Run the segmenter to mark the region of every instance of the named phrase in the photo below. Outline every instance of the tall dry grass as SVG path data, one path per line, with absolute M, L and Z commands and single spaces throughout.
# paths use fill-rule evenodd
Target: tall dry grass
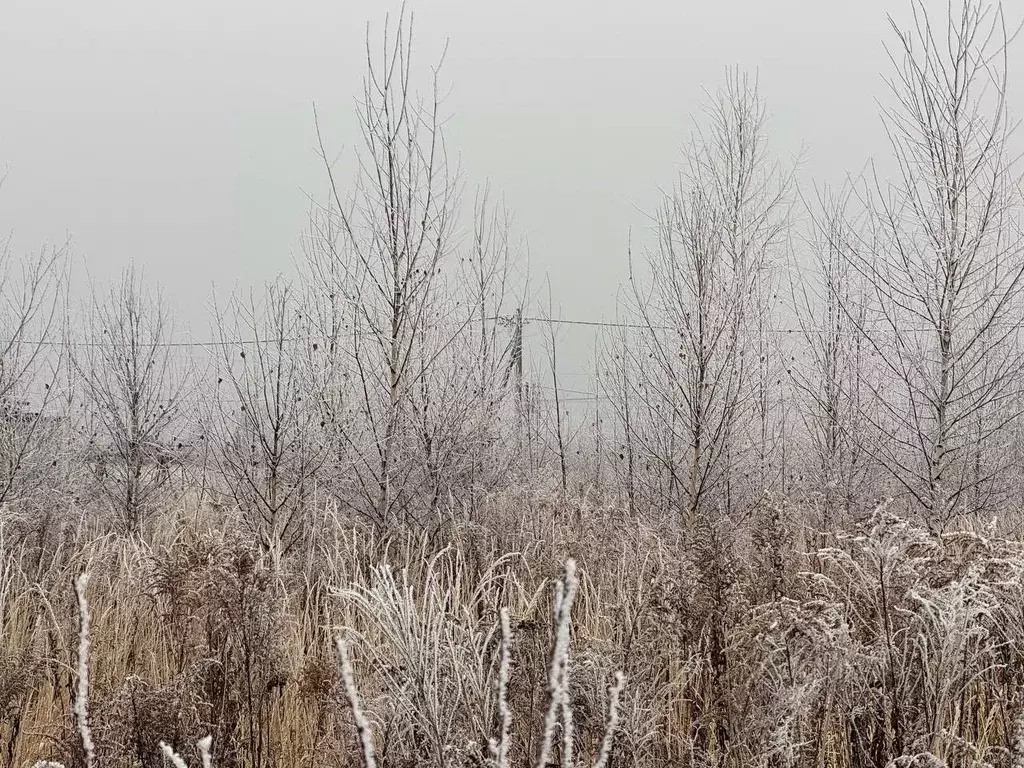
M 199 742 L 210 737 L 210 759 L 218 768 L 367 765 L 366 738 L 372 738 L 374 766 L 596 765 L 771 766 L 1019 766 L 1020 654 L 1024 631 L 1024 549 L 1011 539 L 980 531 L 933 535 L 881 509 L 865 524 L 812 548 L 792 520 L 776 521 L 785 535 L 765 537 L 765 526 L 695 537 L 670 526 L 625 520 L 614 509 L 524 510 L 495 502 L 485 523 L 446 522 L 427 533 L 383 536 L 328 515 L 308 551 L 280 560 L 260 552 L 229 517 L 175 511 L 176 522 L 148 544 L 78 527 L 43 554 L 27 543 L 5 550 L 0 573 L 0 762 L 17 767 L 53 759 L 68 768 L 89 766 L 75 714 L 80 682 L 80 613 L 74 581 L 87 572 L 90 627 L 88 711 L 96 768 L 204 764 Z M 351 685 L 346 687 L 336 646 L 339 638 L 351 663 Z M 562 564 L 576 562 L 575 577 L 565 580 Z

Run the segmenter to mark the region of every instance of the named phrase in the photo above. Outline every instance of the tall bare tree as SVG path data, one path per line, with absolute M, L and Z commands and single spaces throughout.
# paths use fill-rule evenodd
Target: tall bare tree
M 419 437 L 414 402 L 419 398 L 421 412 L 434 365 L 462 328 L 451 323 L 453 307 L 443 300 L 442 266 L 452 250 L 458 192 L 457 175 L 449 165 L 443 133 L 438 68 L 434 68 L 427 98 L 415 95 L 412 74 L 412 18 L 403 12 L 394 28 L 386 24 L 380 49 L 376 52 L 367 38 L 367 72 L 358 113 L 362 134 L 358 176 L 352 196 L 343 197 L 321 138 L 320 147 L 330 185 L 330 203 L 316 213 L 311 227 L 321 268 L 317 272 L 330 278 L 329 294 L 336 296 L 347 323 L 346 343 L 335 349 L 344 358 L 335 368 L 349 373 L 356 404 L 345 437 L 357 455 L 353 468 L 361 501 L 358 508 L 375 522 L 386 526 L 416 517 L 412 499 L 427 446 Z
M 884 330 L 864 329 L 864 339 L 875 348 L 890 374 L 875 391 L 880 409 L 879 432 L 892 432 L 892 438 L 878 441 L 894 478 L 934 526 L 943 527 L 955 514 L 992 510 L 1001 488 L 1007 453 L 1001 443 L 1020 414 L 1024 369 L 1020 332 L 1024 316 L 1024 241 L 1021 237 L 1019 179 L 1007 142 L 1010 129 L 1006 106 L 1008 32 L 1002 7 L 984 0 L 966 0 L 936 20 L 920 0 L 912 0 L 913 24 L 905 32 L 890 18 L 896 41 L 890 50 L 894 73 L 889 82 L 895 100 L 882 114 L 898 172 L 895 182 L 884 182 L 876 173 L 870 200 L 873 248 L 855 251 L 857 268 L 870 280 L 874 293 L 872 325 Z
M 740 715 L 736 686 L 728 677 L 727 620 L 735 575 L 736 543 L 742 534 L 740 523 L 758 507 L 769 473 L 768 440 L 774 440 L 775 360 L 771 359 L 770 318 L 764 317 L 773 298 L 775 269 L 787 236 L 790 178 L 770 156 L 766 140 L 766 112 L 755 82 L 733 70 L 707 108 L 707 128 L 691 141 L 679 180 L 664 200 L 656 219 L 657 246 L 648 251 L 649 289 L 634 275 L 634 298 L 641 328 L 636 344 L 624 350 L 634 381 L 629 397 L 632 442 L 663 478 L 661 507 L 674 511 L 682 526 L 702 593 L 709 597 L 697 617 L 707 629 L 700 643 L 708 661 L 709 695 L 695 734 L 695 747 L 712 766 L 728 753 Z
M 671 434 L 649 442 L 646 449 L 670 475 L 672 499 L 692 525 L 713 507 L 732 506 L 730 483 L 744 446 L 739 438 L 753 407 L 751 386 L 757 367 L 756 331 L 762 291 L 768 283 L 774 252 L 781 245 L 788 205 L 788 179 L 768 155 L 765 142 L 765 111 L 755 83 L 733 71 L 724 88 L 715 94 L 708 110 L 708 133 L 697 135 L 688 150 L 685 169 L 656 217 L 657 247 L 647 253 L 652 282 L 649 294 L 634 280 L 636 303 L 644 330 L 642 346 L 625 351 L 634 357 L 634 371 L 665 386 L 637 386 L 636 396 Z

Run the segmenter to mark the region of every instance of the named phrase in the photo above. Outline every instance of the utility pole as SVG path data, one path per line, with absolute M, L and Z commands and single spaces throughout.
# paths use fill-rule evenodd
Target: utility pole
M 520 306 L 516 311 L 513 330 L 511 362 L 516 379 L 517 393 L 517 401 L 521 408 L 523 397 L 523 328 L 522 309 Z
M 507 318 L 503 317 L 497 320 L 502 324 L 512 326 L 512 335 L 506 350 L 509 356 L 503 384 L 507 385 L 511 376 L 515 378 L 518 405 L 522 408 L 524 393 L 523 370 L 523 323 L 522 310 L 520 306 L 512 317 Z

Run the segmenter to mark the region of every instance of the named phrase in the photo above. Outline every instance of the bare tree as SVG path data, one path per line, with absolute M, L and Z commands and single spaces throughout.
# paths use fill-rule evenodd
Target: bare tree
M 469 247 L 462 248 L 454 285 L 446 285 L 442 297 L 448 311 L 438 319 L 439 341 L 434 355 L 420 358 L 416 392 L 410 401 L 422 452 L 426 514 L 434 515 L 444 497 L 467 499 L 472 512 L 478 497 L 508 481 L 509 471 L 518 463 L 517 450 L 510 438 L 519 424 L 515 398 L 522 376 L 521 341 L 518 348 L 516 319 L 511 314 L 513 301 L 520 319 L 527 281 L 516 273 L 519 255 L 510 239 L 511 218 L 504 206 L 491 203 L 488 188 L 477 193 L 473 211 L 472 239 Z
M 303 397 L 309 391 L 303 347 L 312 343 L 307 332 L 308 324 L 291 285 L 280 279 L 268 285 L 262 302 L 233 298 L 227 312 L 217 314 L 221 349 L 223 353 L 217 443 L 219 465 L 227 490 L 239 508 L 244 523 L 265 550 L 280 556 L 293 549 L 308 532 L 314 475 L 324 458 L 317 428 L 318 409 Z
M 141 535 L 167 480 L 156 459 L 175 422 L 188 382 L 187 372 L 174 358 L 172 322 L 166 302 L 160 292 L 150 293 L 133 266 L 125 269 L 118 284 L 102 295 L 94 291 L 84 336 L 76 351 L 76 365 L 95 423 L 93 460 L 103 494 L 112 508 L 118 529 L 126 535 Z
M 790 178 L 768 154 L 765 135 L 766 113 L 755 82 L 737 72 L 730 72 L 724 87 L 714 94 L 707 110 L 708 128 L 692 140 L 678 182 L 666 196 L 656 220 L 657 245 L 646 253 L 649 289 L 633 274 L 634 299 L 640 328 L 635 344 L 623 350 L 631 376 L 629 436 L 646 462 L 654 464 L 660 478 L 643 466 L 647 480 L 661 480 L 661 507 L 673 511 L 682 525 L 695 574 L 707 599 L 696 619 L 707 629 L 700 643 L 708 661 L 709 686 L 706 710 L 695 737 L 695 747 L 712 764 L 729 751 L 741 715 L 737 687 L 727 673 L 728 616 L 736 574 L 736 544 L 743 532 L 740 526 L 761 501 L 769 472 L 768 441 L 774 439 L 775 360 L 770 359 L 770 306 L 774 290 L 773 272 L 787 236 Z
M 867 485 L 873 466 L 871 441 L 878 437 L 869 427 L 867 415 L 871 402 L 868 378 L 875 375 L 874 353 L 859 331 L 867 329 L 867 284 L 854 267 L 856 249 L 863 247 L 862 221 L 854 217 L 849 209 L 851 189 L 835 195 L 825 190 L 808 208 L 811 214 L 810 265 L 798 265 L 799 274 L 790 286 L 802 344 L 788 369 L 802 401 L 801 416 L 809 441 L 810 454 L 804 486 L 810 489 L 812 504 L 820 507 L 820 516 L 813 523 L 827 533 L 837 524 L 851 521 L 851 516 L 866 501 Z
M 944 526 L 955 513 L 993 510 L 1005 468 L 1000 440 L 1020 415 L 1024 360 L 1019 331 L 1024 320 L 1024 249 L 1019 228 L 1019 179 L 1006 147 L 1010 129 L 1005 102 L 1009 35 L 1002 8 L 984 0 L 966 0 L 937 25 L 920 0 L 912 1 L 913 27 L 905 32 L 890 18 L 896 41 L 890 53 L 895 72 L 889 81 L 895 102 L 882 113 L 899 174 L 892 184 L 875 177 L 870 199 L 873 248 L 854 251 L 856 267 L 869 279 L 874 292 L 873 313 L 867 320 L 884 331 L 862 327 L 864 338 L 876 351 L 890 374 L 875 391 L 880 411 L 879 432 L 893 428 L 892 440 L 879 440 L 887 467 L 933 526 Z
M 490 490 L 507 481 L 521 465 L 518 436 L 524 372 L 523 367 L 522 319 L 529 282 L 528 268 L 522 264 L 521 244 L 512 240 L 513 223 L 511 214 L 503 204 L 492 202 L 489 185 L 477 192 L 474 206 L 472 241 L 461 260 L 457 301 L 465 301 L 465 330 L 455 351 L 470 374 L 462 387 L 470 402 L 469 419 L 462 421 L 466 429 L 465 442 L 459 449 L 469 470 L 467 480 L 474 498 L 478 489 Z
M 449 167 L 443 134 L 438 69 L 434 69 L 428 98 L 422 100 L 414 94 L 411 72 L 412 19 L 402 13 L 394 30 L 386 24 L 381 49 L 375 53 L 367 39 L 367 73 L 358 113 L 363 136 L 354 195 L 343 199 L 321 138 L 320 147 L 331 189 L 330 204 L 315 213 L 311 228 L 319 260 L 330 265 L 317 271 L 332 281 L 328 291 L 339 299 L 347 324 L 346 343 L 335 350 L 343 358 L 334 368 L 350 375 L 356 404 L 346 432 L 346 441 L 357 455 L 353 465 L 361 502 L 358 509 L 383 526 L 415 518 L 412 501 L 427 444 L 420 438 L 413 403 L 419 397 L 421 416 L 434 366 L 462 329 L 451 322 L 454 307 L 444 301 L 442 267 L 451 250 L 458 191 L 456 175 Z
M 629 366 L 633 357 L 628 351 L 632 343 L 633 331 L 631 324 L 620 320 L 609 325 L 615 330 L 601 339 L 599 354 L 598 395 L 606 400 L 614 416 L 605 422 L 615 431 L 607 437 L 615 439 L 617 461 L 613 462 L 630 518 L 635 520 L 637 513 L 637 467 L 635 441 L 636 417 L 636 406 L 633 392 L 637 378 Z
M 632 355 L 635 372 L 665 386 L 638 385 L 635 395 L 670 433 L 644 446 L 670 475 L 670 504 L 678 504 L 691 525 L 713 505 L 731 507 L 730 481 L 742 449 L 739 434 L 751 412 L 754 363 L 757 316 L 774 249 L 779 246 L 786 218 L 788 181 L 767 156 L 764 133 L 765 112 L 755 84 L 738 73 L 731 73 L 725 88 L 715 94 L 708 112 L 710 126 L 707 135 L 698 134 L 689 151 L 685 170 L 657 216 L 658 246 L 647 254 L 652 281 L 649 295 L 634 278 L 635 299 L 644 330 L 642 345 L 625 353 Z
M 17 532 L 37 534 L 41 541 L 46 535 L 61 489 L 55 488 L 53 469 L 66 454 L 62 449 L 59 432 L 63 423 L 54 409 L 60 376 L 67 371 L 66 346 L 60 343 L 60 317 L 66 285 L 68 242 L 56 247 L 45 247 L 21 258 L 15 254 L 13 235 L 0 236 L 0 412 L 0 525 L 13 519 L 22 523 L 17 529 L 8 529 L 10 539 L 18 539 Z

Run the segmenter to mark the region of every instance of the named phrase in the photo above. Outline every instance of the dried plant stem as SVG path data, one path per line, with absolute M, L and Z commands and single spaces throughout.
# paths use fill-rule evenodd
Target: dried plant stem
M 208 735 L 199 741 L 197 744 L 201 757 L 203 768 L 212 768 L 212 736 Z
M 545 768 L 548 764 L 559 712 L 563 715 L 563 765 L 571 765 L 572 747 L 572 723 L 568 692 L 568 677 L 569 649 L 571 634 L 571 610 L 578 587 L 575 561 L 570 559 L 566 562 L 564 576 L 556 586 L 555 609 L 555 641 L 549 671 L 549 684 L 550 700 L 544 723 L 544 731 L 536 764 L 538 768 Z
M 90 623 L 90 613 L 85 592 L 89 579 L 88 574 L 83 573 L 77 579 L 75 584 L 79 615 L 78 681 L 74 712 L 77 726 L 85 758 L 86 768 L 95 768 L 95 750 L 88 715 L 89 679 Z
M 348 653 L 347 643 L 339 636 L 336 641 L 336 646 L 340 664 L 344 689 L 353 713 L 353 717 L 361 744 L 364 762 L 364 768 L 376 768 L 375 751 L 371 726 L 363 711 Z
M 607 726 L 598 757 L 594 764 L 594 768 L 605 768 L 611 756 L 615 736 L 619 723 L 621 693 L 623 689 L 625 680 L 624 674 L 620 671 L 615 674 L 614 681 L 610 689 Z
M 188 768 L 188 767 L 184 760 L 177 754 L 173 748 L 164 742 L 159 742 L 159 747 L 162 753 L 170 762 L 174 768 Z
M 498 708 L 501 721 L 499 738 L 496 743 L 492 738 L 489 745 L 493 761 L 496 768 L 508 768 L 508 737 L 511 725 L 511 713 L 508 701 L 508 687 L 510 671 L 511 653 L 511 632 L 508 608 L 502 608 L 500 612 L 500 621 L 502 637 L 499 667 L 498 692 Z

